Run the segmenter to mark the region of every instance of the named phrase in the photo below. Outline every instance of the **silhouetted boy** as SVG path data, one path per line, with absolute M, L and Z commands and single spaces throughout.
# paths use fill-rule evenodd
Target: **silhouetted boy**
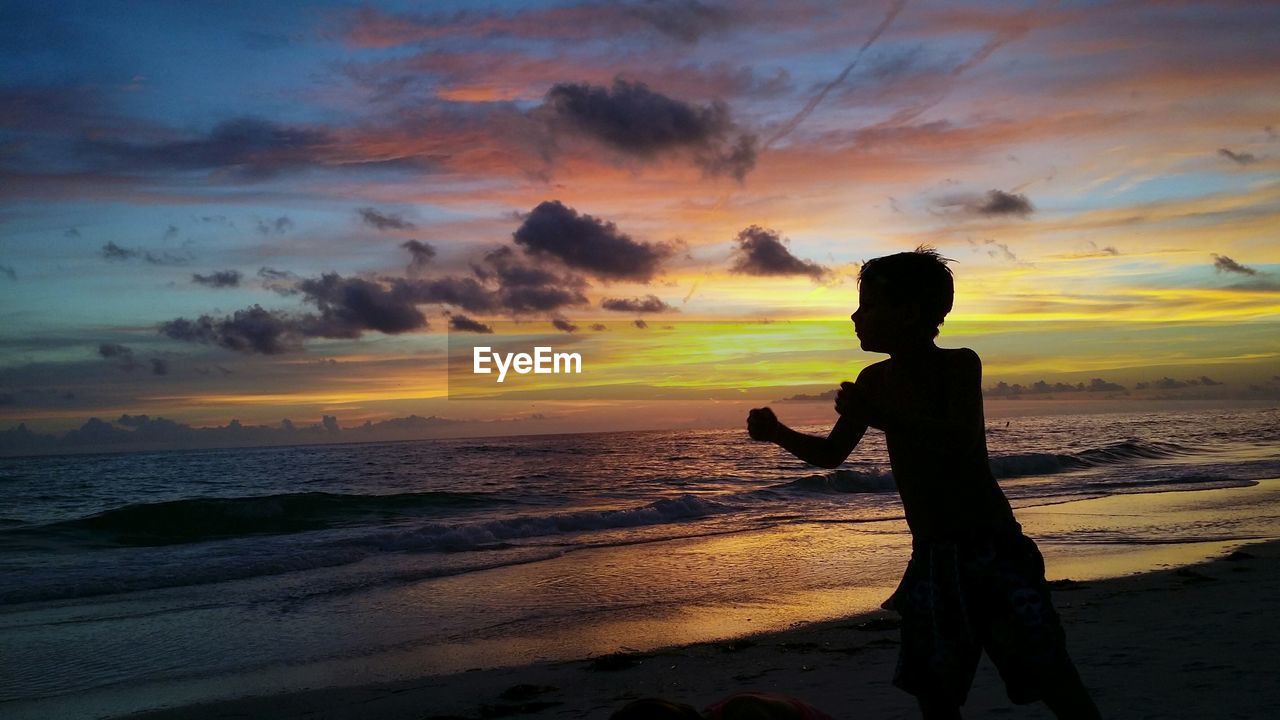
M 1002 674 L 1010 699 L 1019 704 L 1043 700 L 1060 719 L 1100 717 L 1066 652 L 1064 635 L 1045 583 L 1043 560 L 1034 542 L 1025 537 L 990 469 L 985 436 L 979 356 L 970 349 L 940 349 L 933 341 L 954 300 L 953 280 L 945 259 L 929 248 L 867 261 L 859 272 L 859 307 L 851 318 L 863 350 L 888 354 L 890 358 L 864 368 L 854 383 L 843 382 L 836 398 L 837 422 L 827 438 L 799 433 L 781 424 L 769 408 L 751 410 L 747 428 L 753 439 L 775 442 L 805 462 L 827 468 L 840 466 L 870 427 L 884 431 L 893 473 L 913 539 L 912 558 L 891 604 L 902 616 L 902 644 L 894 684 L 916 696 L 925 718 L 959 718 L 982 650 L 986 651 Z

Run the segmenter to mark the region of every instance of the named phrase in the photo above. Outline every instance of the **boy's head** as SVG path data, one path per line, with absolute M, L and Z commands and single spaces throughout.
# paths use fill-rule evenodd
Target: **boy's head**
M 888 304 L 896 310 L 914 309 L 915 325 L 930 338 L 937 336 L 939 327 L 952 308 L 954 296 L 954 286 L 952 274 L 946 260 L 930 247 L 920 246 L 915 251 L 898 253 L 870 260 L 863 264 L 858 275 L 863 307 L 867 306 L 867 298 L 874 297 L 874 302 Z M 898 332 L 909 331 L 913 328 L 896 328 Z

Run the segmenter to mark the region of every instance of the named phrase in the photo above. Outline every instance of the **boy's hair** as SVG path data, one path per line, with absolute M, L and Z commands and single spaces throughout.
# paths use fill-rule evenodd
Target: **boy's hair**
M 954 297 L 954 283 L 952 273 L 947 264 L 950 260 L 941 256 L 935 249 L 921 245 L 915 250 L 872 259 L 864 263 L 859 270 L 858 279 L 859 284 L 870 277 L 877 280 L 890 301 L 896 304 L 917 303 L 926 319 L 933 324 L 933 336 L 938 335 L 938 326 L 942 325 L 946 316 L 952 309 Z

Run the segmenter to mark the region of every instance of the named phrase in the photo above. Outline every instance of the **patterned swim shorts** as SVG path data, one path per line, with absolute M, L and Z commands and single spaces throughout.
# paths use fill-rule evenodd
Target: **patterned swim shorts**
M 1022 704 L 1041 700 L 1044 689 L 1075 672 L 1065 648 L 1064 634 L 1045 580 L 1043 559 L 1034 542 L 1017 531 L 999 537 L 920 543 L 914 549 L 906 573 L 890 604 L 902 617 L 902 642 L 894 684 L 912 694 L 963 704 L 984 648 L 1002 676 L 1011 702 Z

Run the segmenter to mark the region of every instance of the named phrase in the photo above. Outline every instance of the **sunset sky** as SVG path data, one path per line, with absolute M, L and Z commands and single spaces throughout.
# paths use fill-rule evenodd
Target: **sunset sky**
M 928 243 L 950 259 L 958 281 L 955 305 L 939 344 L 974 347 L 984 357 L 988 404 L 1013 401 L 996 384 L 1028 387 L 1028 393 L 1064 400 L 1211 398 L 1231 404 L 1280 399 L 1280 5 L 1262 2 L 5 3 L 0 10 L 0 432 L 22 423 L 43 433 L 144 413 L 198 426 L 319 422 L 325 414 L 346 426 L 417 415 L 536 431 L 713 423 L 744 414 L 755 403 L 822 392 L 878 358 L 859 351 L 845 324 L 855 306 L 858 262 Z M 521 342 L 583 348 L 585 375 L 516 388 L 538 392 L 489 401 L 447 399 L 449 344 Z M 1061 383 L 1058 393 L 1030 393 L 1034 382 Z

